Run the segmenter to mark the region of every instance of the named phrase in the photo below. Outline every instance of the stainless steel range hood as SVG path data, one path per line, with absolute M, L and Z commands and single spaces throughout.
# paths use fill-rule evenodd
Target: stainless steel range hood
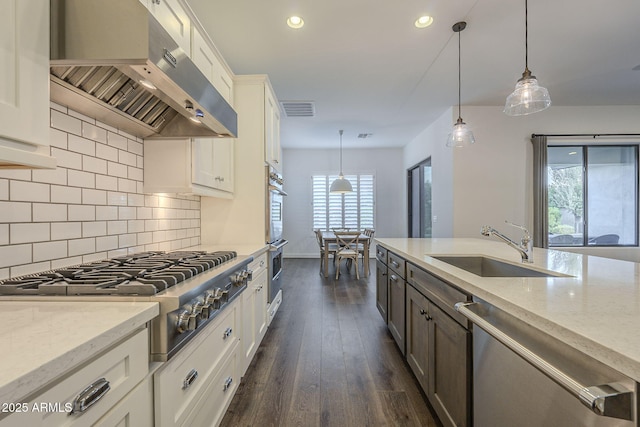
M 206 137 L 210 136 L 237 137 L 237 114 L 228 103 L 145 7 L 137 0 L 51 0 L 51 100 L 142 138 Z

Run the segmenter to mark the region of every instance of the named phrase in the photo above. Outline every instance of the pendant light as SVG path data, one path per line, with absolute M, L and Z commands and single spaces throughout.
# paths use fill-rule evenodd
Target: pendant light
M 466 22 L 462 21 L 453 25 L 452 30 L 458 33 L 458 79 L 458 108 L 459 116 L 451 132 L 448 136 L 447 143 L 446 142 L 447 147 L 464 147 L 476 142 L 472 132 L 463 120 L 461 116 L 461 65 L 460 32 L 466 28 Z
M 342 194 L 347 193 L 353 191 L 352 186 L 349 180 L 345 179 L 342 170 L 342 140 L 343 130 L 339 130 L 340 138 L 340 173 L 338 178 L 331 184 L 330 189 L 330 193 L 335 193 Z
M 548 108 L 551 104 L 550 96 L 547 89 L 539 85 L 535 76 L 533 76 L 528 68 L 528 2 L 525 0 L 525 69 L 521 77 L 517 82 L 514 92 L 507 97 L 505 106 L 504 113 L 510 116 L 517 116 L 526 115 L 538 112 Z

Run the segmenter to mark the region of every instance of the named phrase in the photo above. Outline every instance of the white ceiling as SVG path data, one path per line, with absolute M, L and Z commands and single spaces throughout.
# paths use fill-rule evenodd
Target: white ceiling
M 268 74 L 279 101 L 314 101 L 316 114 L 313 118 L 283 118 L 281 124 L 281 143 L 284 148 L 337 148 L 339 143 L 338 129 L 344 129 L 344 148 L 404 146 L 449 107 L 457 105 L 458 39 L 451 26 L 458 21 L 465 20 L 468 26 L 461 34 L 462 70 L 462 118 L 465 105 L 502 105 L 524 70 L 524 0 L 405 0 L 401 1 L 359 0 L 187 0 L 235 74 Z M 640 69 L 640 39 L 640 0 L 530 0 L 529 5 L 529 68 L 550 93 L 553 106 L 609 105 L 640 105 Z M 295 14 L 304 17 L 305 25 L 301 30 L 290 29 L 285 22 L 287 17 Z M 422 14 L 434 16 L 434 23 L 426 29 L 416 29 L 412 23 Z M 357 139 L 358 133 L 373 133 L 371 138 Z

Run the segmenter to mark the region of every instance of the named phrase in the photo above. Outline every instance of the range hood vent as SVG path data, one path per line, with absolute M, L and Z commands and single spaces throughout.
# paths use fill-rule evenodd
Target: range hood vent
M 51 36 L 50 87 L 52 100 L 141 138 L 223 137 L 237 137 L 237 114 L 228 103 L 145 7 L 137 0 L 51 0 Z

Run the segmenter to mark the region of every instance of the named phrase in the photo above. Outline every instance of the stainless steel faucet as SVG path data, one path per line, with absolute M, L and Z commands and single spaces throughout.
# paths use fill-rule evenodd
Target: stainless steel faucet
M 529 231 L 523 226 L 512 223 L 508 221 L 504 222 L 508 224 L 523 230 L 524 234 L 519 244 L 488 225 L 482 226 L 481 230 L 481 234 L 485 236 L 494 236 L 500 239 L 520 253 L 523 263 L 533 263 L 533 240 L 529 233 Z

